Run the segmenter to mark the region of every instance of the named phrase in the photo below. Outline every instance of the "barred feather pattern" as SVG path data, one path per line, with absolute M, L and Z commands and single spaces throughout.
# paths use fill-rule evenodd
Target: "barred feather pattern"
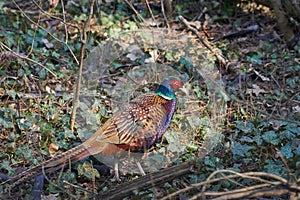
M 176 100 L 173 92 L 172 91 L 173 98 L 168 99 L 158 94 L 161 93 L 145 94 L 140 96 L 133 100 L 126 106 L 118 112 L 100 128 L 86 141 L 80 145 L 71 149 L 44 162 L 9 179 L 0 184 L 11 183 L 9 190 L 27 180 L 40 174 L 54 171 L 64 166 L 68 162 L 73 162 L 81 160 L 91 155 L 100 154 L 100 153 L 105 156 L 117 154 L 120 149 L 134 152 L 139 151 L 143 151 L 147 149 L 161 137 L 168 127 L 174 112 L 176 104 Z

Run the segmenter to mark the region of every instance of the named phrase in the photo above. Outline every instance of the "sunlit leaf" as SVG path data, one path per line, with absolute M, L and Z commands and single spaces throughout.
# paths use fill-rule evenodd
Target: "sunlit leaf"
M 281 147 L 280 151 L 285 158 L 288 159 L 293 157 L 294 156 L 292 152 L 292 147 L 288 144 L 284 145 L 286 146 Z
M 262 138 L 268 143 L 274 144 L 275 145 L 279 144 L 280 140 L 278 137 L 278 135 L 274 132 L 276 131 L 268 131 L 266 132 L 262 135 Z
M 242 156 L 246 156 L 249 150 L 253 149 L 254 147 L 249 145 L 238 143 L 240 142 L 233 142 L 232 145 L 232 153 L 236 155 Z

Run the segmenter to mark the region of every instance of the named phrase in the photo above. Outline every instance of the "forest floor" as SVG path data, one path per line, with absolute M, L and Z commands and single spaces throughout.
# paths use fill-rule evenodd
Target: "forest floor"
M 48 176 L 52 183 L 46 182 L 31 192 L 34 184 L 41 183 L 39 179 L 25 182 L 12 191 L 12 198 L 74 199 L 91 198 L 163 199 L 214 198 L 221 197 L 229 199 L 240 198 L 270 198 L 283 199 L 300 197 L 300 122 L 300 43 L 288 48 L 276 26 L 276 21 L 270 8 L 252 3 L 238 3 L 234 5 L 227 5 L 218 1 L 174 3 L 171 16 L 165 17 L 159 1 L 149 1 L 149 6 L 136 0 L 133 4 L 119 1 L 108 1 L 100 5 L 94 5 L 90 25 L 85 28 L 91 5 L 89 1 L 69 1 L 64 5 L 60 3 L 52 8 L 45 4 L 34 5 L 20 0 L 13 3 L 0 2 L 0 51 L 0 127 L 0 179 L 4 180 L 46 160 L 79 144 L 114 114 L 114 108 L 141 93 L 152 91 L 162 79 L 170 77 L 180 77 L 185 87 L 177 93 L 178 105 L 169 129 L 162 140 L 153 147 L 147 161 L 154 170 L 141 177 L 135 165 L 126 163 L 121 166 L 121 184 L 115 179 L 113 171 L 94 158 L 70 165 L 67 169 Z M 82 90 L 88 89 L 88 103 L 78 109 L 79 117 L 85 118 L 86 127 L 76 120 L 75 131 L 71 131 L 70 122 L 79 62 L 83 63 L 83 81 Z M 0 198 L 7 199 L 6 185 L 0 185 Z M 86 47 L 82 49 L 84 32 L 87 34 Z

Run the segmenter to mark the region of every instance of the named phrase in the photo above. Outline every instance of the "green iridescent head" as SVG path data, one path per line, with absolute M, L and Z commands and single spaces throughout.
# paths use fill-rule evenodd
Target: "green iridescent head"
M 161 96 L 166 99 L 170 100 L 174 100 L 176 99 L 175 95 L 173 91 L 173 89 L 177 89 L 182 87 L 184 85 L 178 80 L 166 80 L 162 82 L 162 83 L 156 91 L 155 93 Z

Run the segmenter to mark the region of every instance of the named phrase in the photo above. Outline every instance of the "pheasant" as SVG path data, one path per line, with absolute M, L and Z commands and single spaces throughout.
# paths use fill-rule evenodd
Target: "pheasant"
M 92 135 L 90 138 L 80 145 L 69 150 L 46 161 L 11 178 L 0 184 L 11 183 L 9 191 L 14 187 L 27 180 L 43 173 L 52 172 L 62 167 L 68 162 L 73 162 L 81 160 L 91 155 L 100 154 L 106 156 L 116 154 L 121 149 L 127 151 L 142 151 L 149 148 L 152 145 L 161 137 L 167 129 L 169 125 L 175 109 L 176 103 L 176 98 L 173 90 L 182 87 L 182 83 L 178 80 L 169 80 L 163 82 L 158 88 L 155 93 L 141 95 L 131 101 L 119 111 Z M 116 171 L 115 174 L 116 178 L 119 178 L 118 173 Z

